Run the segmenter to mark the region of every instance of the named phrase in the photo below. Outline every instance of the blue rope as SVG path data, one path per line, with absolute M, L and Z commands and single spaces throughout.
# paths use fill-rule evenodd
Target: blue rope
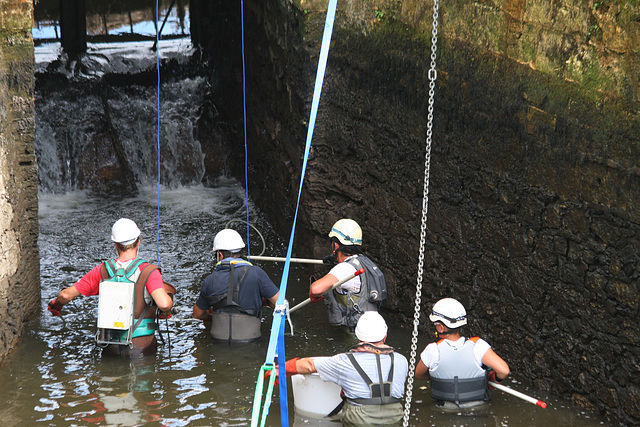
M 241 39 L 242 45 L 242 74 L 243 96 L 243 113 L 244 135 L 245 165 L 245 193 L 246 215 L 246 219 L 247 227 L 246 229 L 247 253 L 250 258 L 250 243 L 249 236 L 250 232 L 249 213 L 248 174 L 248 158 L 247 135 L 247 122 L 246 93 L 245 57 L 245 44 L 244 21 L 244 13 L 243 0 L 241 0 L 241 29 L 242 35 Z
M 279 381 L 280 408 L 281 416 L 281 426 L 287 427 L 289 424 L 288 401 L 286 374 L 285 376 L 284 375 L 285 380 Z M 278 336 L 278 354 L 282 354 L 282 357 L 278 357 L 279 372 L 286 373 L 285 360 L 285 342 L 284 338 L 285 330 L 285 322 L 281 322 L 281 324 Z
M 279 305 L 283 304 L 285 297 L 295 231 L 299 209 L 300 201 L 311 145 L 324 77 L 326 65 L 337 4 L 337 0 L 329 0 L 329 5 L 325 25 L 315 84 L 308 130 L 307 135 L 301 176 L 294 219 L 290 236 L 284 268 L 280 286 L 280 292 L 277 303 Z M 274 316 L 273 322 L 266 360 L 267 363 L 272 363 L 275 358 L 275 344 L 274 331 L 276 336 L 280 326 L 284 313 L 280 316 Z
M 281 306 L 284 304 L 290 267 L 290 262 L 302 191 L 311 145 L 324 78 L 337 4 L 337 0 L 329 0 L 318 65 L 306 142 L 298 194 L 296 208 L 289 241 L 286 258 L 280 285 L 280 289 L 277 306 Z M 273 365 L 276 355 L 276 346 L 278 353 L 279 371 L 285 373 L 284 328 L 284 316 L 286 316 L 286 309 L 274 312 L 270 337 L 264 365 Z M 287 390 L 286 381 L 280 381 L 281 421 L 281 426 L 288 426 L 288 413 L 283 413 L 282 407 L 286 408 Z
M 160 210 L 160 194 L 161 176 L 160 139 L 160 58 L 159 53 L 160 49 L 159 44 L 158 17 L 159 19 L 159 0 L 156 0 L 156 12 L 155 16 L 156 22 L 156 54 L 157 76 L 157 218 L 156 241 L 156 250 L 158 267 L 161 267 L 159 252 Z

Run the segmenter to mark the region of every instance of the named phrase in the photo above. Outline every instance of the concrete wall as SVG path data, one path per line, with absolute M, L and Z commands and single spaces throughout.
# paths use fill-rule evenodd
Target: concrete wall
M 29 0 L 0 0 L 0 82 L 0 319 L 0 360 L 13 347 L 23 330 L 25 321 L 40 311 L 40 299 L 39 256 L 37 243 L 38 229 L 37 172 L 33 142 L 35 117 L 33 92 L 34 54 L 31 32 L 33 2 Z

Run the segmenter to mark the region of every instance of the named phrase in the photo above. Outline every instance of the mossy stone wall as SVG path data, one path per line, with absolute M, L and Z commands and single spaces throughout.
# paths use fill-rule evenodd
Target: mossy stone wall
M 39 253 L 37 244 L 38 224 L 37 173 L 33 143 L 35 117 L 33 97 L 34 50 L 31 32 L 33 3 L 29 0 L 0 0 L 0 316 L 3 320 L 0 329 L 0 360 L 13 347 L 23 330 L 25 321 L 40 311 Z

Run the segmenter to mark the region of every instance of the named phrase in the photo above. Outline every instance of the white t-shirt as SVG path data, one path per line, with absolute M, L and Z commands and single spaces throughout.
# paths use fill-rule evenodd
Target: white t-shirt
M 438 344 L 435 342 L 426 346 L 420 356 L 421 360 L 429 370 L 433 370 L 439 365 L 440 359 L 440 353 L 438 349 Z M 478 367 L 482 367 L 482 359 L 486 353 L 491 347 L 487 342 L 482 339 L 478 339 L 474 347 L 474 359 Z M 460 347 L 464 344 L 466 339 L 464 337 L 460 337 L 457 341 L 452 341 L 445 338 L 444 342 L 439 345 L 449 345 L 455 347 Z
M 355 267 L 349 263 L 347 261 L 353 258 L 353 256 L 347 258 L 342 262 L 338 264 L 331 269 L 329 273 L 336 277 L 340 281 L 351 275 L 357 271 Z M 349 292 L 356 293 L 360 291 L 361 283 L 360 278 L 361 277 L 357 276 L 337 287 L 336 291 L 341 294 L 346 294 Z
M 370 397 L 369 387 L 356 370 L 346 354 L 342 353 L 331 357 L 314 357 L 314 364 L 317 371 L 323 381 L 329 381 L 338 384 L 343 390 L 347 398 L 353 399 Z M 392 397 L 402 398 L 404 394 L 404 386 L 408 373 L 408 361 L 402 354 L 394 353 L 394 373 L 391 391 Z M 379 383 L 379 377 L 375 353 L 354 353 L 357 362 L 374 383 Z M 381 355 L 381 366 L 384 382 L 388 377 L 391 360 L 388 355 Z

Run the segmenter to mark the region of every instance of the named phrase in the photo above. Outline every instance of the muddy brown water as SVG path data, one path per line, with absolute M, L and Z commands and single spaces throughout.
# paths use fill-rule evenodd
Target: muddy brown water
M 230 220 L 245 217 L 244 192 L 234 180 L 221 180 L 219 188 L 193 187 L 162 191 L 159 252 L 165 279 L 179 288 L 175 303 L 181 311 L 162 326 L 165 341 L 156 355 L 138 359 L 103 357 L 94 342 L 97 299 L 80 297 L 65 307 L 62 319 L 51 317 L 45 304 L 60 288 L 71 284 L 98 262 L 111 255 L 110 226 L 119 216 L 129 216 L 137 221 L 143 233 L 141 256 L 153 262 L 156 258 L 156 195 L 153 188 L 143 189 L 138 197 L 126 199 L 96 198 L 81 192 L 71 192 L 64 195 L 40 194 L 40 238 L 42 289 L 42 312 L 28 324 L 17 346 L 2 364 L 0 379 L 4 404 L 0 409 L 0 421 L 5 425 L 83 426 L 99 425 L 120 426 L 156 425 L 161 426 L 237 426 L 249 424 L 257 375 L 265 359 L 272 312 L 264 312 L 263 340 L 255 343 L 229 346 L 213 342 L 201 323 L 189 317 L 203 278 L 212 268 L 211 247 L 215 233 Z M 546 401 L 549 406 L 546 410 L 496 391 L 490 406 L 477 416 L 441 413 L 432 406 L 427 382 L 416 381 L 410 425 L 461 426 L 591 426 L 605 423 L 566 402 L 526 388 L 515 371 L 510 386 Z M 355 337 L 344 330 L 328 326 L 323 305 L 313 304 L 291 315 L 295 333 L 285 338 L 287 357 L 334 354 L 351 347 Z M 310 269 L 306 266 L 292 264 L 288 294 L 292 306 L 307 297 Z M 286 248 L 252 206 L 250 217 L 265 237 L 268 255 L 283 256 Z M 409 357 L 411 331 L 391 326 L 388 342 Z M 320 421 L 296 414 L 291 397 L 289 403 L 291 426 L 340 425 L 333 422 Z M 271 427 L 280 425 L 279 396 L 276 390 L 267 422 Z M 262 266 L 278 285 L 282 271 L 282 264 L 262 262 Z M 419 351 L 430 341 L 430 337 L 420 336 Z M 254 235 L 253 254 L 261 249 Z

